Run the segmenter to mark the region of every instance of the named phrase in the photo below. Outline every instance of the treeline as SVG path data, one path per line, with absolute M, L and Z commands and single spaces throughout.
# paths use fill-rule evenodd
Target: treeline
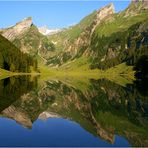
M 92 62 L 91 66 L 92 70 L 94 68 L 104 69 L 109 68 L 121 63 L 125 62 L 129 65 L 134 65 L 136 66 L 138 61 L 142 58 L 144 57 L 142 56 L 148 57 L 148 21 L 143 21 L 132 26 L 127 30 L 119 32 L 114 33 L 111 35 L 107 37 L 108 36 L 100 36 L 94 33 L 92 37 L 91 44 L 91 50 L 93 50 L 95 54 L 95 57 L 92 57 L 91 62 Z
M 32 70 L 37 71 L 37 59 L 34 58 L 28 55 L 23 53 L 10 42 L 7 39 L 0 35 L 0 68 L 14 72 L 26 72 L 28 73 L 32 71 Z

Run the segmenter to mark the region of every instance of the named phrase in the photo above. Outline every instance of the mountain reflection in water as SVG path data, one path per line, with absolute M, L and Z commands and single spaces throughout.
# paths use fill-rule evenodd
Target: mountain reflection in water
M 0 116 L 1 114 L 0 123 L 1 124 L 0 131 L 0 146 L 131 146 L 148 146 L 148 98 L 147 89 L 142 89 L 142 83 L 138 81 L 125 87 L 123 87 L 105 79 L 95 80 L 91 79 L 87 81 L 83 81 L 75 79 L 52 79 L 43 81 L 38 77 L 22 76 L 20 77 L 11 77 L 0 81 Z

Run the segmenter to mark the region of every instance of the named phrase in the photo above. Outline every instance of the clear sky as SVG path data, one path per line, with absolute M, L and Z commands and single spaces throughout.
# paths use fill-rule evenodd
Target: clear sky
M 33 23 L 39 27 L 42 26 L 47 26 L 50 28 L 61 28 L 69 26 L 77 23 L 84 17 L 95 10 L 97 10 L 103 6 L 107 5 L 111 2 L 113 2 L 115 7 L 116 12 L 118 12 L 124 9 L 128 6 L 130 2 L 129 0 L 125 1 L 112 1 L 108 0 L 104 1 L 93 1 L 89 0 L 85 1 L 80 1 L 76 0 L 78 1 L 0 1 L 0 28 L 4 28 L 13 25 L 17 22 L 18 22 L 27 17 L 31 16 L 33 19 Z

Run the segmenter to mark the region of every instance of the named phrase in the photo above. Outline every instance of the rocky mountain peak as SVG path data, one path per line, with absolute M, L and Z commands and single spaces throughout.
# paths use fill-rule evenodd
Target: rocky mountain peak
M 125 17 L 129 16 L 133 16 L 139 14 L 139 12 L 144 10 L 147 9 L 148 9 L 148 1 L 146 0 L 131 0 L 131 4 L 129 6 L 126 10 L 125 13 L 126 11 L 125 16 Z
M 97 11 L 97 18 L 100 20 L 104 19 L 106 16 L 116 13 L 115 12 L 113 3 L 110 3 L 110 4 L 102 8 Z
M 134 5 L 139 8 L 144 9 L 148 9 L 148 1 L 146 0 L 132 0 L 131 4 Z
M 14 39 L 19 35 L 23 33 L 29 28 L 31 28 L 29 27 L 33 24 L 32 19 L 33 18 L 30 17 L 26 18 L 23 20 L 17 23 L 15 23 L 17 24 L 9 28 L 4 29 L 2 35 L 9 40 L 13 40 Z
M 16 23 L 15 27 L 18 28 L 18 27 L 22 28 L 26 28 L 31 26 L 33 22 L 32 19 L 32 17 L 28 17 L 23 20 L 17 23 Z
M 93 24 L 94 24 L 92 29 L 91 34 L 93 33 L 95 29 L 101 22 L 103 20 L 107 17 L 108 17 L 115 13 L 115 9 L 113 3 L 108 4 L 107 6 L 103 7 L 97 11 L 96 19 L 94 20 Z

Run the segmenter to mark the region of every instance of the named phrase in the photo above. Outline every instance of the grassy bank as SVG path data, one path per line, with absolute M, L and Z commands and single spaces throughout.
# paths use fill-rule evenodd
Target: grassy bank
M 3 79 L 4 79 L 13 75 L 13 73 L 11 72 L 0 68 L 0 80 Z
M 127 85 L 125 84 L 132 84 L 135 79 L 134 75 L 135 73 L 132 66 L 128 66 L 124 63 L 118 65 L 109 69 L 105 70 L 94 69 L 94 70 L 89 69 L 89 63 L 84 59 L 80 59 L 77 61 L 73 61 L 67 64 L 57 68 L 54 68 L 48 67 L 44 65 L 40 66 L 41 78 L 42 80 L 51 79 L 57 79 L 67 81 L 72 80 L 74 83 L 74 79 L 76 81 L 81 81 L 88 82 L 89 79 L 100 79 L 104 78 L 114 82 L 120 85 L 125 86 Z
M 34 73 L 36 72 L 30 73 L 21 73 L 8 71 L 4 69 L 1 69 L 0 67 L 0 80 L 3 79 L 14 76 L 25 75 L 40 75 L 40 73 Z
M 66 81 L 66 82 L 70 80 L 71 81 L 74 83 L 74 81 L 82 82 L 83 80 L 84 84 L 88 82 L 90 78 L 91 79 L 100 79 L 104 78 L 114 82 L 120 85 L 125 86 L 130 83 L 131 84 L 135 80 L 133 68 L 132 66 L 128 66 L 124 63 L 121 64 L 106 70 L 102 70 L 96 69 L 92 70 L 87 67 L 89 67 L 87 62 L 84 60 L 83 62 L 77 61 L 76 62 L 74 61 L 71 63 L 62 67 L 57 68 L 53 68 L 43 65 L 43 64 L 39 66 L 40 72 L 40 73 L 33 72 L 31 73 L 16 73 L 4 70 L 5 69 L 0 69 L 0 79 L 2 79 L 13 76 L 24 75 L 40 75 L 40 80 L 43 81 L 49 79 L 57 79 L 62 81 Z

